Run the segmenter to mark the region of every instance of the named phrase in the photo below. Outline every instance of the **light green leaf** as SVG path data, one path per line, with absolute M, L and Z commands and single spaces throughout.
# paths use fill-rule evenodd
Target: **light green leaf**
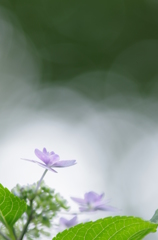
M 55 240 L 67 240 L 71 239 L 76 240 L 126 240 L 138 240 L 142 239 L 148 234 L 156 231 L 158 224 L 155 224 L 148 221 L 145 221 L 139 218 L 131 216 L 130 217 L 124 216 L 118 216 L 114 217 L 109 217 L 102 219 L 100 219 L 94 222 L 89 222 L 82 224 L 76 225 L 76 226 L 64 231 L 52 239 Z
M 21 216 L 26 210 L 26 206 L 27 208 L 25 201 L 15 196 L 6 188 L 4 188 L 0 183 L 0 221 L 7 227 L 12 227 L 14 224 Z

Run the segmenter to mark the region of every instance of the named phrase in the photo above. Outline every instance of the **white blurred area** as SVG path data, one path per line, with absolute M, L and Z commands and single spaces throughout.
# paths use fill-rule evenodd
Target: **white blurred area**
M 15 28 L 16 18 L 11 24 L 13 16 L 6 15 L 4 11 L 0 8 L 0 26 L 1 30 L 0 41 L 0 108 L 1 112 L 0 125 L 0 150 L 1 154 L 0 167 L 0 183 L 11 190 L 17 183 L 23 184 L 32 183 L 38 181 L 44 170 L 35 164 L 20 160 L 20 158 L 36 159 L 34 152 L 35 148 L 41 149 L 45 147 L 50 151 L 55 151 L 63 159 L 77 159 L 77 165 L 63 169 L 59 169 L 57 174 L 48 172 L 45 178 L 46 183 L 64 196 L 76 210 L 77 206 L 70 201 L 70 196 L 81 197 L 88 191 L 105 192 L 105 198 L 111 199 L 111 205 L 121 210 L 118 214 L 139 216 L 145 219 L 150 219 L 158 207 L 158 190 L 157 186 L 158 180 L 158 124 L 157 101 L 153 98 L 145 98 L 141 97 L 133 80 L 117 72 L 113 66 L 110 72 L 92 72 L 77 77 L 64 86 L 43 86 L 39 85 L 41 74 L 41 61 L 34 48 L 23 34 L 20 26 Z M 88 80 L 90 87 L 92 77 L 94 86 L 92 92 L 100 79 L 107 79 L 103 90 L 106 97 L 100 101 L 91 100 L 75 91 L 73 86 Z M 101 218 L 112 213 L 100 213 Z M 147 239 L 156 239 L 156 235 L 150 235 Z

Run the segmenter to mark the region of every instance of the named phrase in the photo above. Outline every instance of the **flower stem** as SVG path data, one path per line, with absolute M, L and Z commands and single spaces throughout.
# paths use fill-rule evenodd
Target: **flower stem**
M 33 218 L 33 202 L 37 194 L 38 188 L 39 188 L 42 181 L 48 170 L 46 169 L 43 174 L 39 181 L 38 181 L 34 194 L 33 198 L 30 200 L 30 206 L 31 210 L 30 215 L 29 215 L 26 223 L 23 229 L 23 231 L 22 231 L 20 236 L 18 240 L 22 240 L 24 236 L 27 231 L 28 227 L 30 223 Z
M 35 190 L 35 197 L 36 195 L 36 194 L 41 183 L 48 170 L 46 169 L 43 174 L 39 181 L 38 182 L 38 183 Z
M 12 240 L 16 240 L 15 232 L 14 232 L 13 228 L 11 228 L 8 224 L 7 228 L 9 232 L 9 234 Z

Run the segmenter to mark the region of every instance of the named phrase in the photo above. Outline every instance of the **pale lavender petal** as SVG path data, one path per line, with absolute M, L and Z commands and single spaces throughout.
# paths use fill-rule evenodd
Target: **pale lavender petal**
M 70 227 L 75 226 L 77 223 L 77 216 L 76 216 L 71 219 L 69 221 L 67 226 Z
M 43 153 L 47 155 L 48 155 L 48 153 L 46 149 L 47 148 L 43 148 Z
M 52 151 L 51 150 L 50 155 L 56 154 Z
M 47 164 L 52 165 L 59 161 L 60 159 L 59 155 L 55 154 L 53 154 L 49 156 L 49 163 Z
M 89 208 L 91 207 L 85 206 L 79 207 L 79 210 L 82 212 L 91 212 L 99 210 L 104 211 L 110 211 L 114 212 L 118 211 L 118 209 L 111 206 L 110 206 L 103 204 L 101 205 L 99 205 L 95 207 L 96 206 Z
M 65 226 L 65 227 L 69 228 L 76 225 L 78 223 L 77 220 L 77 216 L 73 217 L 72 219 L 68 220 L 62 217 L 60 218 L 59 222 L 60 224 Z
M 48 160 L 47 156 L 45 155 L 47 154 L 45 154 L 39 150 L 37 149 L 35 149 L 35 155 L 41 160 L 45 163 L 47 164 Z
M 76 160 L 65 160 L 61 161 L 58 161 L 51 166 L 54 167 L 60 167 L 58 168 L 63 167 L 68 167 L 76 164 Z
M 86 203 L 85 199 L 78 198 L 72 197 L 71 198 L 72 200 L 78 203 L 84 205 L 82 204 L 86 204 Z
M 57 171 L 56 171 L 50 167 L 37 161 L 33 160 L 31 160 L 22 158 L 20 159 L 24 160 L 35 163 L 44 168 L 54 172 L 57 173 Z
M 98 201 L 99 201 L 104 197 L 104 193 L 103 192 L 100 196 L 99 194 Z
M 118 209 L 114 207 L 104 204 L 97 206 L 93 209 L 97 210 L 110 211 L 114 212 L 118 211 Z
M 92 203 L 96 201 L 97 201 L 100 196 L 101 195 L 99 195 L 96 193 L 92 191 L 87 193 L 84 195 L 84 197 L 87 203 Z
M 92 205 L 95 207 L 93 208 L 96 208 L 102 206 L 108 206 L 108 204 L 110 201 L 110 199 L 108 199 L 105 201 L 103 201 L 102 199 L 94 202 L 93 203 Z
M 46 165 L 39 162 L 36 162 L 38 165 L 44 168 L 54 172 L 57 173 L 57 171 L 56 171 L 52 168 Z
M 35 163 L 40 163 L 37 161 L 28 159 L 20 158 L 23 160 L 29 161 Z
M 95 210 L 88 208 L 86 206 L 84 207 L 79 207 L 79 209 L 81 212 L 85 212 L 89 211 L 90 212 Z
M 66 219 L 62 217 L 61 217 L 59 221 L 59 224 L 64 225 L 66 225 L 67 221 L 67 219 Z

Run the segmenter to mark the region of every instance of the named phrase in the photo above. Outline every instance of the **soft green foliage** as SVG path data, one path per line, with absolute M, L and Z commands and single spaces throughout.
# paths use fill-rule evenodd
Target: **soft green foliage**
M 24 199 L 27 204 L 27 211 L 16 224 L 15 229 L 17 237 L 18 236 L 19 236 L 29 218 L 30 220 L 29 225 L 27 229 L 26 235 L 28 240 L 34 239 L 39 237 L 42 234 L 48 236 L 49 236 L 49 230 L 48 232 L 46 228 L 50 228 L 52 225 L 52 221 L 53 219 L 61 209 L 68 209 L 68 206 L 66 205 L 66 201 L 58 194 L 52 189 L 47 186 L 42 181 L 41 185 L 36 194 L 34 197 L 34 193 L 36 188 L 36 184 L 24 186 L 17 185 L 12 191 L 13 193 L 19 197 L 19 198 Z
M 80 224 L 73 227 L 68 230 L 66 230 L 54 237 L 53 240 L 67 240 L 71 239 L 76 240 L 87 240 L 91 239 L 92 240 L 96 239 L 101 240 L 134 240 L 138 240 L 142 239 L 148 234 L 156 231 L 158 225 L 147 221 L 145 221 L 139 218 L 131 216 L 132 217 L 122 216 L 117 216 L 115 217 L 109 217 L 102 219 L 100 219 L 94 222 L 88 222 L 84 224 Z
M 13 226 L 14 224 L 21 216 L 26 210 L 26 205 L 25 201 L 22 200 L 15 196 L 6 188 L 4 188 L 0 183 L 0 218 L 1 222 L 5 225 Z

